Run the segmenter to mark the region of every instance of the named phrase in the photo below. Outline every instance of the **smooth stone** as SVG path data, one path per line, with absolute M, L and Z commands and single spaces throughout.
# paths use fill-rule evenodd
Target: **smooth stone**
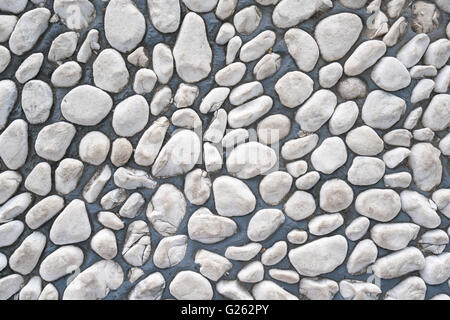
M 229 40 L 235 36 L 236 31 L 232 23 L 224 23 L 220 28 L 217 34 L 216 39 L 216 43 L 220 45 L 225 45 Z
M 144 15 L 139 10 L 134 2 L 130 0 L 111 0 L 106 8 L 104 22 L 105 34 L 109 44 L 114 48 L 124 53 L 134 50 L 142 40 L 146 32 L 146 24 Z M 127 32 L 123 32 L 123 30 L 127 30 Z
M 400 164 L 409 156 L 411 152 L 409 149 L 403 147 L 399 147 L 390 150 L 384 153 L 383 158 L 383 160 L 388 168 L 392 168 L 391 169 L 396 167 Z
M 13 121 L 0 135 L 0 157 L 3 161 L 6 167 L 11 170 L 15 170 L 21 168 L 25 164 L 28 153 L 29 146 L 28 145 L 28 126 L 26 122 L 22 119 L 18 119 Z
M 408 188 L 412 180 L 412 177 L 410 173 L 406 172 L 398 172 L 400 173 L 396 173 L 385 175 L 383 180 L 386 187 L 391 188 Z
M 22 233 L 24 229 L 24 225 L 23 222 L 16 220 L 12 220 L 14 221 L 4 223 L 4 224 L 0 225 L 0 247 L 6 247 L 11 245 L 14 244 L 19 237 Z
M 276 35 L 272 30 L 267 30 L 260 33 L 252 39 L 243 45 L 240 52 L 240 60 L 246 63 L 256 60 L 263 56 L 275 43 L 276 39 Z M 261 79 L 256 78 L 260 81 Z
M 264 265 L 269 266 L 275 265 L 277 264 L 282 260 L 283 260 L 287 253 L 287 249 L 288 247 L 286 242 L 284 241 L 278 241 L 264 251 L 261 256 L 261 261 Z
M 441 131 L 446 129 L 450 124 L 450 94 L 439 94 L 434 96 L 425 111 L 422 118 L 422 122 L 424 126 L 429 128 L 434 131 Z
M 411 149 L 411 153 L 409 156 L 409 165 L 412 170 L 414 181 L 419 188 L 424 191 L 429 191 L 441 183 L 442 175 L 442 164 L 440 160 L 440 151 L 429 143 L 417 143 Z
M 278 3 L 273 11 L 272 20 L 275 25 L 280 28 L 288 28 L 296 25 L 303 21 L 308 19 L 318 12 L 327 10 L 333 7 L 332 2 L 327 0 L 283 0 Z
M 71 201 L 57 217 L 54 222 L 50 230 L 50 240 L 57 245 L 63 245 L 81 242 L 87 240 L 91 234 L 91 226 L 85 204 L 83 201 L 76 199 Z M 73 228 L 73 225 L 77 225 L 77 228 Z
M 273 279 L 289 284 L 293 284 L 298 283 L 300 279 L 299 274 L 294 271 L 290 270 L 278 269 L 271 269 L 269 270 L 269 274 Z
M 314 197 L 310 193 L 303 191 L 295 191 L 292 195 L 287 201 L 284 205 L 283 209 L 287 216 L 295 221 L 299 221 L 307 218 L 314 213 L 316 209 L 316 205 Z
M 329 121 L 329 131 L 334 135 L 339 135 L 348 132 L 352 128 L 356 121 L 358 117 L 359 113 L 359 109 L 357 104 L 353 101 L 348 101 L 338 105 L 335 110 Z
M 25 217 L 25 221 L 28 227 L 32 229 L 37 229 L 51 219 L 61 211 L 64 207 L 64 199 L 57 195 L 51 195 L 51 196 L 44 198 L 29 209 Z
M 157 81 L 157 77 L 156 75 L 152 70 L 148 69 L 141 69 L 136 73 L 135 78 L 133 85 L 133 89 L 137 94 L 144 95 L 150 93 L 153 89 Z
M 233 19 L 233 23 L 239 33 L 246 35 L 250 35 L 257 29 L 261 22 L 262 17 L 262 13 L 261 8 L 260 10 L 258 6 L 255 5 L 244 8 L 235 14 Z
M 229 149 L 231 150 L 234 146 L 245 142 L 249 137 L 249 132 L 247 129 L 239 128 L 238 129 L 234 129 L 225 134 L 222 140 L 222 145 L 225 149 Z
M 67 275 L 73 272 L 78 268 L 80 268 L 84 260 L 84 255 L 82 250 L 78 247 L 69 245 L 70 246 L 62 246 L 55 250 L 47 256 L 45 258 L 40 265 L 39 269 L 39 273 L 43 280 L 50 282 L 54 281 Z
M 151 21 L 153 26 L 162 33 L 171 33 L 175 32 L 178 28 L 180 24 L 181 14 L 181 8 L 179 0 L 147 0 L 147 3 Z
M 233 63 L 236 58 L 237 54 L 240 49 L 242 45 L 242 39 L 238 36 L 234 36 L 233 38 L 228 41 L 226 49 L 226 63 L 227 65 Z M 234 0 L 229 0 L 232 1 L 236 1 Z
M 395 129 L 383 135 L 383 139 L 385 143 L 396 146 L 409 147 L 411 143 L 411 140 L 412 136 L 411 132 L 405 129 Z
M 433 202 L 435 203 L 440 212 L 444 214 L 446 217 L 450 217 L 450 189 L 440 189 L 433 192 L 432 197 Z
M 307 172 L 308 166 L 307 162 L 303 160 L 296 160 L 298 161 L 291 162 L 286 164 L 286 169 L 287 171 L 292 177 L 297 178 Z
M 253 141 L 239 145 L 231 151 L 226 160 L 226 166 L 229 173 L 241 179 L 249 179 L 266 173 L 275 166 L 278 160 L 274 150 L 271 148 L 257 142 Z
M 135 95 L 126 99 L 117 105 L 114 111 L 112 122 L 113 129 L 117 135 L 127 137 L 132 137 L 145 128 L 148 122 L 149 116 L 149 107 L 147 102 L 144 97 L 139 95 Z
M 139 282 L 130 292 L 128 296 L 128 300 L 160 300 L 166 285 L 165 280 L 163 276 L 160 272 L 154 272 Z
M 9 65 L 11 61 L 11 56 L 10 52 L 6 47 L 2 46 L 0 46 L 0 73 L 2 73 Z
M 174 59 L 171 50 L 169 46 L 163 43 L 159 43 L 154 46 L 152 56 L 153 70 L 155 73 L 159 82 L 162 84 L 167 84 L 173 76 L 174 66 Z M 163 0 L 160 2 L 168 2 Z
M 207 77 L 211 71 L 212 51 L 207 39 L 205 23 L 201 17 L 193 12 L 189 12 L 184 18 L 173 51 L 177 73 L 183 81 L 190 83 L 197 82 Z
M 285 143 L 282 147 L 281 152 L 282 157 L 286 160 L 293 160 L 301 158 L 312 151 L 316 146 L 319 140 L 319 136 L 316 134 L 311 134 L 299 138 L 290 140 Z
M 319 70 L 319 82 L 322 88 L 333 88 L 342 76 L 343 74 L 343 68 L 340 63 L 336 62 L 327 65 L 323 67 Z
M 271 97 L 265 95 L 260 97 L 259 97 L 231 110 L 228 115 L 228 123 L 232 129 L 239 128 L 249 126 L 264 115 L 270 111 L 273 105 L 273 101 Z
M 9 258 L 9 266 L 12 271 L 25 275 L 31 273 L 37 264 L 42 253 L 46 245 L 47 240 L 44 234 L 40 232 L 34 232 L 25 238 L 18 248 L 13 252 Z
M 209 112 L 214 112 L 218 110 L 223 104 L 228 97 L 230 93 L 230 88 L 221 87 L 219 88 L 215 88 L 213 89 L 203 98 L 201 103 L 199 109 L 201 113 L 205 114 Z M 230 96 L 230 100 L 231 102 L 231 98 Z
M 117 187 L 123 188 L 129 190 L 134 190 L 139 188 L 143 188 L 154 189 L 157 184 L 145 171 L 131 168 L 127 167 L 121 167 L 115 171 L 114 176 L 114 182 Z
M 333 113 L 337 104 L 337 98 L 335 94 L 331 91 L 326 89 L 322 89 L 317 91 L 301 106 L 296 114 L 295 118 L 296 122 L 300 124 L 300 128 L 304 131 L 309 132 L 314 132 L 318 130 L 329 120 Z
M 347 133 L 345 141 L 348 147 L 355 153 L 362 156 L 374 156 L 382 152 L 384 148 L 384 143 L 382 139 L 378 135 L 375 130 L 368 126 L 364 125 L 364 126 L 359 127 L 352 130 Z
M 379 295 L 382 293 L 381 288 L 374 284 L 369 282 L 365 282 L 357 280 L 343 280 L 339 282 L 340 293 L 345 300 L 378 300 Z
M 182 130 L 173 135 L 169 140 L 162 148 L 152 167 L 152 174 L 156 177 L 168 177 L 180 175 L 190 171 L 196 164 L 199 158 L 201 150 L 201 145 L 199 137 L 193 131 L 187 130 Z
M 6 300 L 8 299 L 16 293 L 22 288 L 24 284 L 24 277 L 18 274 L 10 274 L 12 275 L 5 276 L 1 278 L 0 279 L 0 300 Z
M 81 161 L 74 159 L 66 158 L 60 162 L 58 166 L 55 170 L 55 188 L 57 192 L 64 195 L 69 193 L 75 190 L 82 175 L 84 167 L 83 163 Z
M 105 227 L 109 228 L 116 231 L 123 229 L 125 226 L 124 222 L 115 214 L 111 212 L 104 211 L 100 211 L 97 215 L 97 218 L 100 223 Z
M 195 169 L 188 173 L 185 178 L 184 193 L 189 202 L 195 205 L 202 205 L 209 199 L 211 192 L 211 181 L 206 171 L 199 169 Z
M 332 300 L 333 298 L 339 290 L 338 284 L 334 281 L 329 279 L 323 278 L 301 278 L 299 286 L 299 294 L 302 296 L 307 298 L 311 300 Z
M 264 267 L 262 263 L 258 261 L 253 261 L 242 268 L 237 275 L 237 277 L 241 282 L 248 283 L 257 283 L 263 280 L 264 278 Z
M 321 20 L 315 29 L 315 38 L 320 49 L 321 55 L 325 61 L 329 62 L 338 60 L 345 56 L 347 53 L 356 42 L 363 28 L 362 20 L 355 14 L 351 13 L 341 13 L 329 16 Z
M 100 260 L 78 274 L 67 286 L 63 295 L 63 300 L 100 300 L 105 298 L 109 294 L 111 290 L 117 290 L 122 285 L 124 278 L 124 274 L 122 269 L 118 263 L 110 260 Z
M 312 171 L 298 178 L 295 183 L 297 189 L 302 190 L 309 190 L 311 189 L 317 184 L 320 179 L 320 174 L 316 171 Z
M 214 116 L 209 125 L 205 133 L 204 132 L 203 140 L 211 142 L 215 144 L 219 144 L 223 137 L 224 136 L 228 120 L 227 112 L 223 109 L 218 109 L 214 114 Z
M 337 86 L 337 90 L 340 96 L 345 100 L 351 100 L 356 99 L 365 98 L 367 94 L 367 85 L 364 81 L 359 78 L 355 77 L 345 78 L 339 82 Z
M 128 162 L 132 155 L 133 151 L 133 147 L 128 139 L 124 138 L 119 138 L 115 140 L 114 140 L 112 144 L 111 150 L 111 154 L 110 156 L 112 164 L 117 167 L 120 167 L 124 165 Z
M 241 261 L 249 261 L 255 257 L 261 250 L 262 249 L 262 245 L 261 244 L 252 242 L 242 246 L 236 247 L 238 246 L 231 246 L 226 249 L 225 253 L 225 257 L 232 260 Z
M 436 256 L 431 255 L 425 258 L 425 264 L 424 268 L 420 272 L 420 276 L 427 284 L 431 285 L 435 285 L 440 284 L 445 282 L 449 279 L 450 275 L 450 253 L 446 252 Z
M 194 110 L 190 109 L 182 109 L 174 112 L 171 118 L 171 121 L 174 126 L 186 129 L 196 129 L 200 127 L 201 127 L 202 123 L 200 118 L 196 112 Z
M 101 132 L 97 131 L 91 131 L 82 138 L 79 145 L 79 155 L 81 160 L 87 163 L 94 165 L 99 165 L 103 163 L 106 159 L 110 149 L 110 140 L 106 135 Z
M 357 241 L 363 237 L 366 233 L 368 230 L 370 223 L 369 219 L 365 217 L 359 217 L 355 219 L 346 227 L 345 232 L 346 237 L 352 241 Z
M 113 49 L 105 49 L 99 54 L 93 64 L 93 77 L 95 85 L 101 89 L 113 93 L 120 93 L 128 84 L 130 76 L 123 58 L 119 52 Z M 116 2 L 121 0 L 112 0 Z
M 66 32 L 59 35 L 54 39 L 50 47 L 48 54 L 48 61 L 60 63 L 65 60 L 70 58 L 74 53 L 76 49 L 79 36 L 76 32 L 70 31 L 71 32 Z
M 33 200 L 33 194 L 26 192 L 17 195 L 13 197 L 0 207 L 0 223 L 8 222 L 12 220 L 16 217 L 22 214 L 29 206 Z
M 430 200 L 421 194 L 415 191 L 410 190 L 406 190 L 401 192 L 400 196 L 401 198 L 402 210 L 406 213 L 411 217 L 412 221 L 426 228 L 435 228 L 439 226 L 441 222 L 441 219 L 430 202 Z
M 7 123 L 8 118 L 17 100 L 18 94 L 17 88 L 15 84 L 12 80 L 2 80 L 0 83 L 0 106 L 1 104 L 0 111 L 0 130 L 4 129 Z
M 177 231 L 186 213 L 186 201 L 182 192 L 173 185 L 171 184 L 162 184 L 157 190 L 152 197 L 146 212 L 147 217 L 157 232 L 164 236 L 173 236 Z
M 326 181 L 321 187 L 319 197 L 320 195 L 320 208 L 327 212 L 333 213 L 341 211 L 347 209 L 351 204 L 353 200 L 354 194 L 351 188 L 344 180 L 338 179 L 332 179 Z
M 281 56 L 275 53 L 271 53 L 263 56 L 260 60 L 255 66 L 253 70 L 253 74 L 256 79 L 256 80 L 260 81 L 268 78 L 274 75 L 280 69 L 281 65 Z
M 425 259 L 421 251 L 414 247 L 408 247 L 399 251 L 392 253 L 386 255 L 380 258 L 373 264 L 372 269 L 374 273 L 378 278 L 385 279 L 391 279 L 403 276 L 411 272 L 422 270 L 425 266 Z
M 143 166 L 149 166 L 153 164 L 157 157 L 161 149 L 168 128 L 170 124 L 168 119 L 164 116 L 153 121 L 152 125 L 147 129 L 141 137 L 134 151 L 134 159 L 137 164 Z
M 84 187 L 82 191 L 83 198 L 89 203 L 95 202 L 105 186 L 110 179 L 112 174 L 110 167 L 107 165 L 99 169 L 93 174 L 88 182 Z
M 349 182 L 355 185 L 364 186 L 376 184 L 384 175 L 385 171 L 385 163 L 381 160 L 377 158 L 371 157 L 362 157 L 358 156 L 353 159 L 352 164 L 347 173 L 347 177 Z
M 211 285 L 207 279 L 203 276 L 195 272 L 191 271 L 181 271 L 176 274 L 169 286 L 169 290 L 172 296 L 173 296 L 178 300 L 211 300 L 213 297 L 213 290 Z
M 218 254 L 208 251 L 204 249 L 199 249 L 195 255 L 194 260 L 196 264 L 200 265 L 200 273 L 204 276 L 213 281 L 217 281 L 233 267 L 232 263 L 227 259 Z
M 398 51 L 396 56 L 399 61 L 403 63 L 406 68 L 410 68 L 416 65 L 422 58 L 430 43 L 430 39 L 428 35 L 423 33 L 415 36 L 410 40 Z
M 373 69 L 371 74 L 371 78 L 375 83 L 379 87 L 384 90 L 389 91 L 396 91 L 404 88 L 408 86 L 411 82 L 411 77 L 408 71 L 404 65 L 397 59 L 393 57 L 384 57 L 377 63 Z
M 308 224 L 308 228 L 309 232 L 313 235 L 319 236 L 326 235 L 332 232 L 340 227 L 344 223 L 344 219 L 340 213 L 334 213 L 332 214 L 322 214 L 314 217 L 310 220 Z
M 421 278 L 416 276 L 412 276 L 407 278 L 399 283 L 395 286 L 386 292 L 384 299 L 387 300 L 424 300 L 426 295 L 427 287 L 425 283 Z
M 362 215 L 377 221 L 387 222 L 393 219 L 397 216 L 401 209 L 401 200 L 399 195 L 394 191 L 390 189 L 369 189 L 358 194 L 355 203 L 355 208 L 358 213 Z
M 262 84 L 258 81 L 252 81 L 254 82 L 249 82 L 241 85 L 237 87 L 230 92 L 228 88 L 229 98 L 229 102 L 234 105 L 238 106 L 243 104 L 252 99 L 261 96 L 264 92 Z M 215 90 L 217 89 L 212 89 Z
M 324 237 L 306 244 L 294 249 L 290 250 L 288 256 L 290 261 L 300 275 L 308 276 L 312 276 L 312 277 L 331 272 L 344 262 L 347 252 L 348 245 L 346 240 L 343 236 L 337 235 L 330 237 Z
M 208 142 L 205 142 L 203 148 L 203 156 L 204 160 L 205 168 L 207 172 L 216 172 L 222 169 L 223 163 L 222 155 L 216 147 L 212 144 Z
M 289 108 L 294 108 L 299 106 L 309 98 L 313 91 L 313 86 L 314 82 L 309 76 L 301 72 L 297 71 L 287 73 L 277 81 L 274 88 L 278 95 L 281 103 L 285 106 Z
M 12 171 L 3 171 L 0 175 L 0 205 L 4 203 L 16 192 L 22 181 L 22 177 L 18 172 Z
M 84 126 L 93 126 L 98 124 L 108 115 L 112 108 L 113 102 L 110 96 L 105 92 L 98 88 L 88 85 L 82 85 L 71 90 L 63 99 L 61 103 L 61 113 L 65 119 L 73 123 Z
M 235 300 L 254 300 L 254 298 L 240 282 L 236 280 L 222 280 L 218 282 L 217 281 L 216 288 L 217 292 L 223 296 L 230 299 Z
M 12 32 L 13 32 L 15 26 L 18 20 L 18 18 L 14 15 L 0 15 L 0 27 L 1 25 L 0 32 L 0 42 L 3 42 L 8 41 Z
M 52 73 L 51 80 L 53 86 L 61 88 L 67 88 L 76 86 L 82 78 L 82 68 L 77 62 L 71 61 L 65 63 L 60 66 Z
M 167 237 L 163 238 L 158 244 L 154 252 L 153 257 L 153 261 L 156 267 L 161 268 L 169 268 L 178 264 L 184 259 L 188 242 L 188 237 L 185 235 L 174 235 L 176 236 Z
M 364 270 L 367 267 L 376 261 L 378 255 L 378 251 L 377 247 L 373 241 L 369 239 L 365 239 L 357 243 L 349 257 L 346 265 L 347 271 L 351 274 L 357 274 Z
M 344 71 L 346 75 L 350 76 L 354 76 L 358 75 L 362 73 L 374 65 L 385 54 L 387 49 L 385 43 L 381 41 L 377 40 L 370 40 L 364 42 L 357 47 L 352 54 L 346 61 L 344 67 Z
M 269 280 L 263 280 L 253 286 L 252 291 L 253 296 L 255 300 L 299 300 L 296 296 L 287 291 L 277 284 Z
M 27 190 L 41 196 L 46 196 L 51 190 L 52 185 L 51 174 L 51 168 L 49 164 L 45 162 L 40 162 L 42 163 L 38 163 L 28 175 L 25 181 L 24 185 Z
M 140 212 L 143 207 L 145 200 L 141 194 L 137 192 L 136 192 L 132 194 L 131 194 L 125 202 L 119 211 L 119 215 L 122 217 L 132 219 L 136 217 Z
M 267 204 L 272 205 L 278 205 L 288 193 L 292 185 L 293 179 L 291 175 L 285 172 L 277 171 L 265 176 L 261 181 L 259 185 L 259 190 L 261 197 Z
M 90 59 L 92 56 L 94 50 L 100 50 L 99 38 L 99 34 L 98 30 L 94 29 L 91 29 L 88 33 L 77 54 L 77 61 L 81 63 L 87 63 Z
M 215 14 L 219 19 L 224 20 L 225 20 L 233 14 L 235 10 L 238 3 L 238 0 L 219 0 L 216 7 Z
M 174 101 L 173 102 L 177 109 L 178 108 L 184 108 L 192 106 L 195 100 L 198 97 L 199 93 L 199 88 L 195 85 L 193 85 L 181 83 L 178 87 L 174 97 Z
M 192 214 L 188 222 L 188 232 L 190 239 L 206 244 L 210 244 L 219 242 L 233 235 L 237 232 L 237 225 L 232 219 L 216 215 L 214 215 L 208 208 L 200 208 Z
M 439 39 L 430 44 L 424 56 L 424 63 L 427 65 L 431 65 L 439 69 L 443 67 L 448 61 L 450 57 L 450 40 L 446 39 Z
M 304 72 L 309 72 L 313 70 L 319 58 L 319 48 L 316 42 L 312 36 L 304 30 L 296 28 L 292 28 L 285 33 L 284 40 L 288 49 L 289 54 L 291 55 L 299 69 Z
M 284 215 L 282 211 L 277 209 L 263 209 L 256 212 L 252 217 L 249 222 L 247 229 L 247 235 L 250 240 L 257 242 L 265 240 L 268 238 L 284 223 L 285 219 Z
M 51 108 L 53 104 L 53 94 L 52 90 L 48 84 L 40 80 L 31 80 L 25 84 L 22 91 L 22 95 L 21 100 L 24 113 L 27 120 L 30 124 L 37 124 L 44 123 L 49 117 Z
M 9 48 L 13 54 L 20 56 L 29 51 L 33 48 L 38 40 L 48 27 L 48 25 L 51 14 L 50 10 L 43 8 L 36 8 L 25 13 L 19 18 L 9 39 Z
M 19 300 L 38 300 L 38 298 L 42 290 L 42 282 L 40 277 L 38 276 L 33 276 L 29 281 L 21 290 L 19 294 Z
M 332 137 L 324 140 L 320 146 L 311 154 L 311 162 L 313 166 L 316 170 L 326 174 L 330 174 L 334 172 L 339 168 L 345 164 L 347 160 L 347 153 L 346 149 L 345 144 L 341 138 L 337 137 Z
M 308 238 L 308 235 L 306 231 L 297 229 L 292 229 L 287 235 L 287 239 L 290 243 L 295 244 L 302 244 L 306 242 Z
M 249 187 L 243 182 L 235 178 L 228 176 L 222 176 L 215 179 L 213 183 L 213 190 L 215 206 L 218 213 L 223 216 L 241 216 L 246 215 L 254 210 L 256 203 L 256 199 Z
M 388 223 L 384 224 L 377 224 L 371 228 L 370 232 L 370 236 L 373 241 L 380 247 L 389 250 L 395 251 L 400 250 L 407 247 L 410 242 L 416 238 L 420 229 L 418 225 L 411 223 Z

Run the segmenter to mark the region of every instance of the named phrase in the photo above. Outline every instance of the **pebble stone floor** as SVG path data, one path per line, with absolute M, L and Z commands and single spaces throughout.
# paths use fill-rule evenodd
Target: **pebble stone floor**
M 449 166 L 450 144 L 450 64 L 450 0 L 373 0 L 0 0 L 0 299 L 342 299 L 450 299 L 450 254 L 449 250 L 450 188 Z

